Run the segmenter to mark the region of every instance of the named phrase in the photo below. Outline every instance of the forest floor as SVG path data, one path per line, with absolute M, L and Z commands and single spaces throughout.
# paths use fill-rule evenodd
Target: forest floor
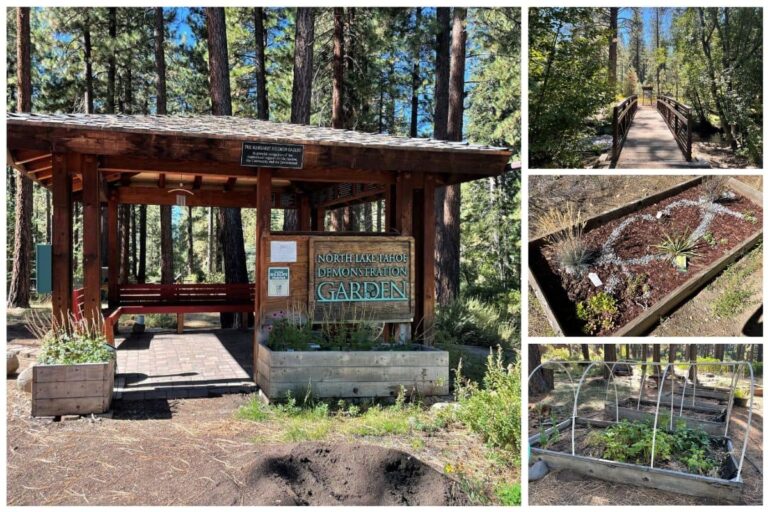
M 529 483 L 529 504 L 535 505 L 705 505 L 728 504 L 720 500 L 692 496 L 629 485 L 609 482 L 586 476 L 567 470 L 553 470 L 540 480 Z M 742 472 L 744 486 L 741 500 L 738 504 L 758 505 L 762 504 L 763 460 L 763 397 L 756 397 L 753 412 L 748 445 Z M 587 393 L 580 408 L 580 415 L 600 417 L 605 406 L 605 386 L 600 384 L 603 379 L 595 379 L 594 393 L 592 400 Z M 747 421 L 748 409 L 741 407 L 734 407 L 729 434 L 733 441 L 735 454 L 740 455 Z M 553 412 L 557 410 L 560 418 L 568 403 L 570 388 L 562 385 L 564 395 L 547 399 Z M 625 389 L 620 389 L 620 395 L 625 395 Z M 534 426 L 531 433 L 537 431 Z
M 317 417 L 317 408 L 281 416 L 279 407 L 263 409 L 253 394 L 232 394 L 198 399 L 114 401 L 112 416 L 99 417 L 31 418 L 29 394 L 17 390 L 13 376 L 7 379 L 7 493 L 8 505 L 159 505 L 376 504 L 397 505 L 506 504 L 513 487 L 519 489 L 519 468 L 459 422 L 445 421 L 441 408 L 407 404 L 404 409 L 374 408 L 372 413 L 331 412 Z M 23 326 L 24 311 L 16 310 L 9 317 L 9 346 L 35 349 L 38 344 Z M 34 352 L 22 356 L 19 372 L 34 362 Z M 195 318 L 191 325 L 211 327 L 208 318 Z M 335 461 L 342 461 L 348 471 L 338 471 Z
M 744 327 L 762 300 L 763 244 L 759 244 L 718 276 L 706 286 L 665 317 L 647 334 L 651 336 L 742 336 Z M 665 189 L 692 178 L 688 176 L 632 176 L 530 176 L 529 184 L 529 239 L 539 235 L 534 220 L 536 213 L 552 207 L 556 208 L 570 202 L 587 218 Z M 554 336 L 553 332 L 537 299 L 529 287 L 528 316 L 528 332 L 530 336 Z M 715 316 L 712 309 L 717 302 L 726 304 L 732 301 L 737 302 L 730 315 Z M 736 176 L 742 181 L 759 190 L 763 190 L 762 176 Z

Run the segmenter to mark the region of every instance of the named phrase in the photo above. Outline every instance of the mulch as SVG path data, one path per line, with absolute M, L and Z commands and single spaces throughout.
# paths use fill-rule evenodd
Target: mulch
M 630 265 L 625 268 L 632 275 L 646 274 L 651 296 L 641 300 L 628 296 L 626 277 L 616 288 L 613 294 L 617 301 L 618 313 L 614 319 L 614 329 L 597 331 L 600 336 L 609 335 L 628 323 L 697 273 L 705 268 L 762 228 L 762 207 L 737 194 L 734 199 L 722 201 L 723 206 L 740 213 L 751 213 L 756 219 L 756 223 L 726 215 L 716 215 L 708 230 L 717 242 L 713 247 L 702 240 L 696 249 L 697 255 L 690 259 L 687 272 L 680 272 L 668 261 L 654 261 L 647 265 Z M 700 222 L 701 211 L 696 207 L 681 206 L 675 209 L 671 215 L 654 222 L 638 220 L 628 225 L 614 245 L 616 254 L 624 260 L 658 252 L 653 246 L 663 241 L 665 234 L 674 235 L 693 232 Z M 595 293 L 595 288 L 590 281 L 586 272 L 581 275 L 569 274 L 560 269 L 552 247 L 543 244 L 540 252 L 541 258 L 532 258 L 531 263 L 536 273 L 549 278 L 539 282 L 548 292 L 552 308 L 563 313 L 567 320 L 564 324 L 580 326 L 584 323 L 575 316 L 575 305 Z M 625 220 L 626 216 L 614 220 L 584 233 L 584 242 L 597 256 L 602 245 L 614 229 Z M 657 212 L 672 203 L 681 199 L 697 200 L 702 194 L 701 186 L 697 186 L 636 211 L 632 215 L 648 214 L 655 217 Z M 590 266 L 589 271 L 597 274 L 604 283 L 610 274 L 622 275 L 621 270 L 617 265 Z

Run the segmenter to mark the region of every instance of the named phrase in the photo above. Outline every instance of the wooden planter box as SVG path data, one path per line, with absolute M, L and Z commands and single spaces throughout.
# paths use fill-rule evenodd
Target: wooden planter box
M 579 455 L 542 448 L 540 444 L 540 433 L 529 437 L 530 455 L 530 462 L 544 461 L 550 469 L 570 470 L 590 477 L 612 482 L 656 489 L 688 495 L 721 499 L 736 502 L 740 499 L 744 483 L 742 477 L 727 479 L 711 477 L 663 468 L 658 468 Z M 724 437 L 729 452 L 725 462 L 731 473 L 736 473 L 737 462 L 733 454 L 733 445 L 731 439 Z M 556 428 L 562 435 L 570 436 L 571 420 L 568 419 L 546 431 L 549 436 Z M 583 418 L 576 418 L 577 424 L 587 424 L 599 428 L 610 426 L 612 422 Z
M 115 377 L 115 360 L 105 363 L 92 363 L 68 365 L 33 365 L 32 396 L 32 416 L 45 416 L 78 415 L 96 413 L 103 413 L 109 410 L 111 404 Z
M 763 232 L 761 228 L 705 268 L 689 277 L 686 281 L 663 297 L 641 314 L 630 321 L 614 332 L 611 336 L 635 336 L 642 335 L 651 328 L 664 316 L 705 285 L 728 266 L 760 242 Z M 529 283 L 539 301 L 546 316 L 556 336 L 585 336 L 576 325 L 571 324 L 564 312 L 556 311 L 552 306 L 554 297 L 542 285 L 545 279 L 552 279 L 557 277 L 539 269 L 547 268 L 539 249 L 547 243 L 543 236 L 529 241 Z M 674 196 L 701 183 L 702 176 L 687 181 L 660 192 L 590 218 L 586 221 L 584 232 L 589 231 L 618 218 L 626 216 L 669 197 Z M 762 193 L 732 177 L 727 186 L 762 208 Z
M 309 391 L 314 398 L 371 398 L 396 397 L 403 386 L 407 392 L 415 392 L 423 396 L 444 396 L 449 394 L 449 365 L 448 352 L 429 348 L 418 351 L 300 351 L 294 352 L 274 351 L 264 345 L 259 345 L 255 372 L 256 381 L 263 395 L 269 400 L 282 399 L 289 392 L 295 397 L 302 397 Z

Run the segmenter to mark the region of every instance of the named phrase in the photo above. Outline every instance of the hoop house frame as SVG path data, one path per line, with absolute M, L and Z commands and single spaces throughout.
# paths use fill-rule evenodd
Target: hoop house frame
M 742 470 L 752 424 L 755 384 L 753 368 L 749 362 L 690 362 L 668 363 L 625 361 L 596 361 L 588 365 L 582 373 L 573 395 L 573 407 L 571 417 L 547 429 L 543 434 L 549 436 L 556 430 L 562 432 L 571 430 L 571 448 L 570 453 L 541 448 L 541 432 L 528 437 L 531 461 L 544 460 L 550 468 L 571 470 L 604 480 L 666 490 L 696 496 L 710 497 L 738 501 L 743 488 Z M 725 464 L 731 469 L 734 476 L 730 479 L 706 476 L 657 467 L 654 459 L 657 431 L 665 427 L 659 423 L 659 414 L 669 406 L 670 422 L 666 429 L 673 429 L 675 415 L 682 417 L 688 383 L 684 383 L 680 395 L 674 393 L 674 379 L 666 380 L 677 366 L 693 367 L 698 371 L 699 367 L 725 366 L 733 370 L 727 395 L 726 418 L 722 436 L 709 435 L 723 442 L 728 454 Z M 659 381 L 653 416 L 653 433 L 650 465 L 620 462 L 576 454 L 576 425 L 586 425 L 601 428 L 605 428 L 620 422 L 620 409 L 614 371 L 616 365 L 645 366 L 663 368 Z M 606 412 L 613 416 L 607 409 L 612 405 L 607 399 L 609 380 L 614 382 L 616 421 L 609 421 L 578 417 L 579 396 L 588 374 L 596 366 L 605 366 L 608 370 L 608 378 L 606 382 Z M 731 439 L 727 437 L 732 411 L 734 394 L 744 368 L 749 369 L 750 391 L 747 420 L 743 433 L 743 443 L 737 460 Z M 690 396 L 691 406 L 696 408 L 695 401 L 701 394 L 694 379 Z M 529 376 L 529 380 L 540 367 L 548 364 L 564 366 L 568 361 L 548 361 L 536 368 Z M 668 403 L 663 402 L 665 382 L 671 383 Z M 638 409 L 642 400 L 645 378 L 645 372 L 641 380 L 641 390 L 637 400 Z M 569 373 L 569 380 L 573 381 Z

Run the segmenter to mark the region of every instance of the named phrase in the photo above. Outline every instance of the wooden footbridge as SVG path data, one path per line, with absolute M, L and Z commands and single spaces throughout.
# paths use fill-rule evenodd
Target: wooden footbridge
M 659 95 L 654 106 L 639 106 L 637 95 L 632 95 L 614 107 L 612 126 L 613 137 L 611 156 L 611 168 L 677 168 L 708 167 L 707 163 L 692 159 L 691 108 L 670 97 Z

